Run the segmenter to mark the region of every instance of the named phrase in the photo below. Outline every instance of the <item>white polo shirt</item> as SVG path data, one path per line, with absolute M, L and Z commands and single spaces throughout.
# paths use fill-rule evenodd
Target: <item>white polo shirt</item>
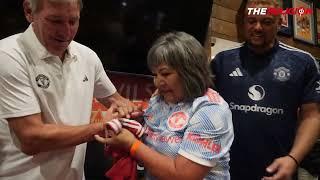
M 23 33 L 14 35 L 4 39 L 0 40 L 0 179 L 9 180 L 29 179 L 34 180 L 79 180 L 84 179 L 84 173 L 83 169 L 85 157 L 86 144 L 82 144 L 75 147 L 42 153 L 32 156 L 28 156 L 21 152 L 19 148 L 19 143 L 13 132 L 9 130 L 6 118 L 19 117 L 42 112 L 45 123 L 61 124 L 68 125 L 83 125 L 89 123 L 93 97 L 106 97 L 115 93 L 116 89 L 107 76 L 97 55 L 91 49 L 73 41 L 69 44 L 67 56 L 63 62 L 56 56 L 49 53 L 38 40 L 33 31 L 32 25 Z

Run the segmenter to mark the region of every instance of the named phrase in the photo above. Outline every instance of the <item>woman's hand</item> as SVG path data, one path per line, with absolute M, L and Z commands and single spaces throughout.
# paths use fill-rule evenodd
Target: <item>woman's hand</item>
M 122 129 L 118 135 L 115 134 L 104 138 L 98 135 L 96 135 L 94 136 L 96 140 L 102 143 L 104 143 L 114 148 L 117 148 L 129 151 L 131 147 L 131 146 L 136 139 L 134 135 L 128 130 L 124 128 L 122 128 Z

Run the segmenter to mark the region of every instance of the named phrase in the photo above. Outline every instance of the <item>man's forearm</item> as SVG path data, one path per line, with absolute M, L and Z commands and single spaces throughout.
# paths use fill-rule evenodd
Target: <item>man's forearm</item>
M 298 127 L 295 139 L 294 144 L 289 154 L 293 156 L 299 162 L 301 162 L 307 153 L 310 151 L 317 140 L 319 136 L 320 130 L 320 123 L 319 114 L 317 109 L 315 109 L 315 110 L 309 113 L 310 112 L 303 112 L 308 114 L 302 114 L 302 119 Z
M 79 126 L 67 126 L 51 124 L 45 124 L 41 127 L 38 127 L 34 129 L 30 129 L 31 132 L 33 130 L 37 133 L 31 133 L 25 136 L 24 140 L 21 141 L 21 148 L 24 153 L 31 155 L 36 154 L 40 152 L 44 152 L 73 146 L 93 140 L 93 135 L 97 134 L 103 130 L 103 123 L 92 123 L 94 124 Z

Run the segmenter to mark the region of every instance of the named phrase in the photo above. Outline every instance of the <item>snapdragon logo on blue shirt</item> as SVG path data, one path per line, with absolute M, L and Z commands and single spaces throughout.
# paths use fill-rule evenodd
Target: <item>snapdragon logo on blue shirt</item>
M 259 85 L 254 85 L 250 87 L 249 90 L 248 94 L 249 98 L 255 101 L 259 101 L 263 99 L 265 95 L 265 92 L 263 87 Z
M 233 110 L 244 111 L 245 113 L 250 112 L 257 112 L 264 113 L 267 115 L 279 114 L 283 114 L 284 112 L 284 110 L 280 108 L 268 107 L 264 106 L 260 106 L 256 104 L 252 105 L 241 104 L 237 104 L 233 102 L 230 102 L 229 105 L 231 110 Z M 250 87 L 248 91 L 248 96 L 251 100 L 256 101 L 262 101 L 265 96 L 265 91 L 263 87 L 259 85 L 254 85 Z

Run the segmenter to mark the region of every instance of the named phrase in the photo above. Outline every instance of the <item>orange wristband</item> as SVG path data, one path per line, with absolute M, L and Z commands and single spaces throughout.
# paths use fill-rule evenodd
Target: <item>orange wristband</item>
M 142 143 L 140 143 L 142 142 L 136 139 L 132 145 L 131 144 L 130 153 L 131 156 L 135 156 L 137 150 Z

